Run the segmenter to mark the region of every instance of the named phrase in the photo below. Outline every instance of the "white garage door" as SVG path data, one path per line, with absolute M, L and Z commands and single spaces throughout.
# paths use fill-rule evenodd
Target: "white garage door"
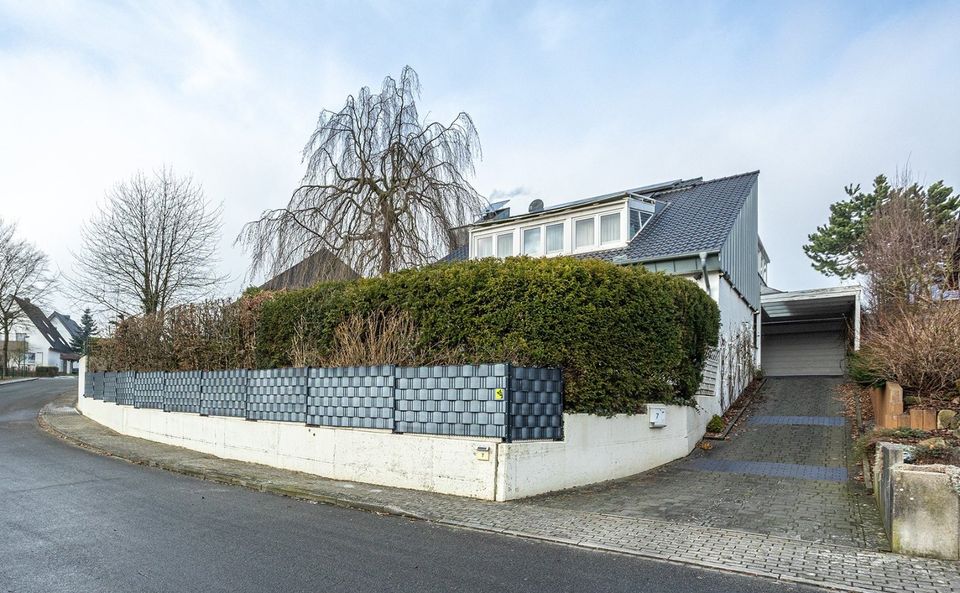
M 829 331 L 803 331 L 804 327 L 796 327 L 782 333 L 776 330 L 764 328 L 761 356 L 761 367 L 766 376 L 843 375 L 845 368 L 845 342 L 840 328 Z

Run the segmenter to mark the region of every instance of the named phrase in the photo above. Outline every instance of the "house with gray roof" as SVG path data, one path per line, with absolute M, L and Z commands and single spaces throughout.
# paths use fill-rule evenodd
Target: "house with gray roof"
M 725 410 L 752 378 L 752 370 L 760 360 L 760 336 L 761 286 L 765 286 L 768 258 L 758 235 L 758 170 L 717 179 L 678 179 L 597 196 L 545 208 L 540 200 L 535 200 L 525 213 L 512 214 L 504 201 L 490 206 L 482 218 L 462 231 L 463 242 L 442 260 L 451 261 L 488 257 L 528 256 L 533 257 L 569 256 L 601 259 L 621 265 L 641 265 L 652 271 L 680 275 L 698 284 L 718 303 L 721 314 L 721 342 L 708 363 L 700 395 L 717 396 Z
M 79 356 L 70 346 L 71 335 L 63 335 L 56 325 L 64 322 L 55 315 L 46 316 L 38 305 L 27 299 L 13 297 L 23 314 L 16 325 L 12 338 L 17 348 L 10 349 L 14 354 L 8 364 L 11 368 L 21 368 L 25 370 L 34 370 L 39 366 L 55 366 L 61 373 L 72 373 L 78 364 Z M 67 316 L 61 316 L 67 320 Z

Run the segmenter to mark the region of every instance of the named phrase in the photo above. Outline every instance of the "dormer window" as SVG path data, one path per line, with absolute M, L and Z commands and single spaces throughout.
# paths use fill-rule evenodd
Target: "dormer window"
M 518 255 L 533 257 L 547 257 L 587 253 L 591 251 L 608 250 L 625 247 L 631 238 L 631 214 L 632 202 L 626 196 L 598 204 L 589 203 L 555 212 L 537 210 L 511 219 L 495 219 L 482 221 L 470 229 L 469 258 L 497 257 L 502 258 Z M 645 213 L 641 205 L 638 215 L 640 221 Z
M 531 227 L 523 230 L 522 253 L 525 255 L 535 256 L 541 254 L 541 249 L 542 240 L 540 227 Z
M 621 237 L 620 213 L 612 213 L 600 216 L 600 241 L 601 245 L 612 243 L 619 242 Z
M 594 246 L 595 238 L 594 218 L 590 217 L 574 221 L 574 228 L 574 248 L 579 249 L 588 248 Z
M 550 254 L 563 252 L 564 248 L 564 223 L 558 223 L 545 226 L 546 240 L 546 253 Z
M 513 232 L 496 235 L 496 254 L 498 258 L 505 258 L 513 255 Z
M 493 237 L 482 237 L 477 239 L 476 244 L 476 257 L 480 258 L 491 257 L 493 256 Z

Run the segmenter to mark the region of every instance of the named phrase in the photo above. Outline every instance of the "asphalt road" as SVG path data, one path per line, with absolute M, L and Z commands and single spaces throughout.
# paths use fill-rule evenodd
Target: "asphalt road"
M 0 593 L 213 591 L 258 592 L 502 591 L 507 592 L 730 592 L 817 591 L 769 580 L 745 577 L 672 564 L 433 525 L 427 523 L 316 504 L 211 483 L 92 454 L 70 446 L 40 431 L 34 417 L 41 406 L 77 384 L 71 379 L 42 379 L 31 382 L 0 386 Z

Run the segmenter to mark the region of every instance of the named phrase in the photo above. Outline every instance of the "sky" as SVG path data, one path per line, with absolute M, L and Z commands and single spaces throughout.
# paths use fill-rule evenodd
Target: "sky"
M 79 228 L 112 186 L 137 172 L 169 166 L 201 183 L 209 200 L 224 206 L 219 268 L 232 279 L 224 291 L 235 294 L 247 283 L 248 256 L 232 243 L 242 226 L 268 208 L 282 207 L 304 174 L 301 152 L 322 108 L 339 109 L 348 95 L 413 65 L 423 85 L 420 113 L 445 122 L 462 110 L 473 116 L 484 152 L 472 184 L 485 196 L 518 195 L 513 208 L 524 209 L 533 197 L 552 204 L 678 178 L 712 178 L 760 170 L 760 232 L 771 259 L 769 284 L 785 290 L 837 285 L 812 269 L 801 248 L 808 235 L 827 220 L 829 204 L 844 198 L 843 187 L 908 168 L 923 183 L 941 179 L 960 188 L 960 35 L 960 2 L 515 2 L 195 2 L 0 2 L 0 217 L 17 222 L 21 234 L 49 254 L 56 269 L 68 276 L 79 245 Z M 80 314 L 68 294 L 59 294 L 54 306 Z

